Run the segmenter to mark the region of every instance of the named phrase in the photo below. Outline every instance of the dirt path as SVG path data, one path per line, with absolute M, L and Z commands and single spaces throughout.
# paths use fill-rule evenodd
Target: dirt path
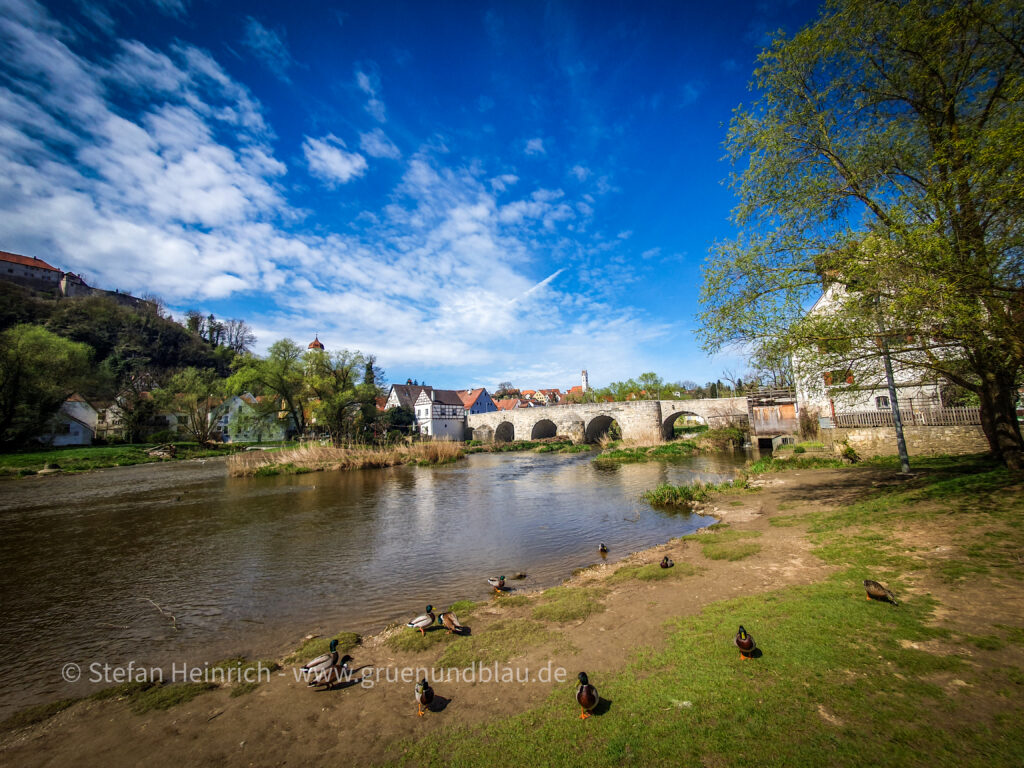
M 544 699 L 553 684 L 537 682 L 496 685 L 464 682 L 435 685 L 436 693 L 448 701 L 442 710 L 417 717 L 411 683 L 385 683 L 369 688 L 357 684 L 327 692 L 310 690 L 287 669 L 249 694 L 232 699 L 226 689 L 203 695 L 167 711 L 135 715 L 121 702 L 82 702 L 34 727 L 4 735 L 0 741 L 0 761 L 7 765 L 30 766 L 100 765 L 106 768 L 197 764 L 234 766 L 305 765 L 353 765 L 379 762 L 395 755 L 389 748 L 403 739 L 426 739 L 439 730 L 509 715 Z M 623 564 L 658 562 L 666 553 L 679 564 L 690 563 L 702 569 L 697 575 L 650 582 L 633 580 L 607 585 L 604 611 L 565 625 L 550 625 L 568 640 L 535 648 L 509 662 L 508 666 L 535 671 L 548 664 L 565 669 L 569 680 L 585 669 L 595 681 L 622 668 L 639 647 L 659 647 L 665 640 L 664 621 L 671 617 L 697 613 L 707 604 L 723 599 L 822 580 L 831 570 L 810 553 L 810 545 L 799 528 L 769 525 L 770 518 L 848 502 L 873 483 L 892 482 L 892 473 L 872 470 L 798 471 L 768 477 L 760 493 L 722 497 L 708 510 L 738 531 L 759 531 L 760 552 L 738 562 L 705 559 L 697 542 L 678 540 L 637 554 L 619 563 L 589 569 L 569 582 L 574 585 L 605 585 L 604 578 Z M 398 654 L 374 637 L 353 651 L 357 667 L 430 667 L 443 646 L 417 654 Z M 503 605 L 500 598 L 477 610 L 471 623 L 476 631 L 499 618 L 526 618 L 532 607 Z

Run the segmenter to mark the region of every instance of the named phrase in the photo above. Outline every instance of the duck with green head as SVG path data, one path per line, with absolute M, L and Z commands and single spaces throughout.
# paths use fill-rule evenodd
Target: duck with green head
M 501 593 L 505 586 L 505 578 L 503 575 L 499 577 L 490 577 L 487 579 L 487 583 L 494 588 L 495 592 Z
M 576 701 L 581 707 L 581 712 L 580 719 L 585 719 L 591 716 L 592 710 L 596 707 L 600 700 L 597 690 L 594 686 L 590 684 L 586 672 L 581 672 L 578 676 L 579 685 L 576 691 Z
M 739 650 L 741 659 L 745 660 L 750 657 L 756 648 L 756 644 L 753 638 L 745 629 L 741 624 L 733 640 Z
M 429 710 L 430 706 L 434 700 L 434 691 L 424 677 L 415 687 L 415 697 L 418 707 L 418 716 L 424 716 L 424 706 Z
M 331 639 L 328 653 L 317 657 L 300 668 L 305 674 L 310 687 L 324 683 L 329 689 L 335 682 L 339 682 L 346 678 L 348 673 L 348 664 L 353 658 L 347 654 L 340 658 L 337 650 L 338 639 Z
M 425 629 L 430 627 L 434 624 L 435 620 L 431 605 L 427 605 L 425 614 L 418 616 L 406 624 L 411 628 L 418 629 L 423 634 L 425 634 Z

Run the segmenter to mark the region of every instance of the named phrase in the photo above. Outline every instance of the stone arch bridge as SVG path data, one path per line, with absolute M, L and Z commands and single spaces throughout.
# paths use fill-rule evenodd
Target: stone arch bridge
M 514 440 L 534 440 L 558 436 L 570 437 L 575 443 L 594 442 L 607 432 L 613 420 L 617 422 L 624 438 L 655 444 L 672 437 L 674 423 L 679 416 L 688 414 L 700 417 L 713 429 L 747 420 L 747 399 L 743 397 L 721 399 L 640 401 L 575 404 L 513 409 L 467 416 L 467 426 L 472 438 L 486 442 L 508 442 Z

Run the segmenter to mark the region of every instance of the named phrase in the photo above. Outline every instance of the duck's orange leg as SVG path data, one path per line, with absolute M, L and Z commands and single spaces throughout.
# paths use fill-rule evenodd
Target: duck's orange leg
M 586 710 L 581 708 L 581 714 L 580 719 L 586 719 L 590 717 L 591 715 Z

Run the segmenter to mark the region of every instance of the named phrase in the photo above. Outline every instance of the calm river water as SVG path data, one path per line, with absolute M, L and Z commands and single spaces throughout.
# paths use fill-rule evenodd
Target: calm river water
M 530 578 L 508 585 L 533 588 L 557 584 L 575 569 L 598 561 L 597 544 L 606 542 L 611 561 L 713 522 L 705 517 L 660 514 L 638 499 L 640 493 L 661 483 L 728 479 L 747 457 L 742 453 L 699 456 L 677 463 L 652 462 L 603 468 L 593 465 L 590 455 L 517 454 L 476 454 L 457 464 L 439 468 L 408 467 L 255 479 L 228 478 L 223 461 L 168 463 L 0 483 L 0 656 L 0 717 L 25 704 L 85 693 L 100 686 L 87 683 L 91 663 L 200 666 L 239 654 L 251 657 L 275 656 L 297 646 L 305 634 L 349 630 L 367 633 L 422 612 L 427 602 L 441 608 L 460 598 L 487 599 L 486 576 L 527 572 Z M 75 661 L 86 670 L 77 686 L 61 680 L 61 665 Z

